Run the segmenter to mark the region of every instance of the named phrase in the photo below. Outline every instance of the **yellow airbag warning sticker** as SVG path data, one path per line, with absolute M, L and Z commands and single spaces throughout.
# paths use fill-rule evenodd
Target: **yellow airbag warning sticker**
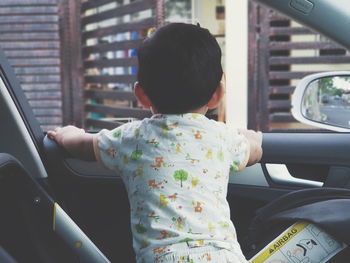
M 338 242 L 331 236 L 319 228 L 312 224 L 304 222 L 297 222 L 290 227 L 270 243 L 248 262 L 253 263 L 315 263 L 313 262 L 321 263 L 325 263 L 334 256 L 346 247 L 346 244 Z

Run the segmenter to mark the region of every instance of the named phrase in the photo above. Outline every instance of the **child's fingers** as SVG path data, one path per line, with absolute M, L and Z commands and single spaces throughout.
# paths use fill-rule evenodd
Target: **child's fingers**
M 51 130 L 47 132 L 47 136 L 51 138 L 52 139 L 54 139 L 56 137 L 57 133 L 54 131 Z

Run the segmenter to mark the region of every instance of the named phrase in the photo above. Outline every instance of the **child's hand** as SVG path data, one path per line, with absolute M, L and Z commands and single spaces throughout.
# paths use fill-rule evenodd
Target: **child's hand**
M 55 140 L 58 144 L 65 148 L 69 148 L 69 147 L 72 143 L 74 144 L 76 140 L 80 138 L 82 134 L 85 134 L 85 131 L 74 126 L 64 126 L 66 127 L 58 128 L 60 127 L 57 128 L 53 131 L 48 131 L 47 134 L 50 138 Z
M 55 139 L 62 139 L 62 135 L 66 133 L 75 134 L 80 134 L 85 133 L 85 131 L 74 126 L 70 125 L 63 127 L 58 127 L 53 131 L 51 130 L 47 132 L 47 134 L 50 138 Z
M 61 128 L 57 128 L 53 131 L 48 131 L 47 134 L 50 138 L 55 140 L 58 144 L 68 151 L 71 155 L 77 158 L 87 160 L 95 160 L 95 157 L 93 149 L 93 137 L 94 135 L 87 133 L 82 129 L 80 129 L 74 126 L 66 126 Z
M 260 161 L 262 156 L 262 134 L 259 130 L 259 132 L 256 132 L 252 130 L 239 130 L 248 140 L 250 144 L 250 154 L 247 166 L 249 166 L 254 164 Z

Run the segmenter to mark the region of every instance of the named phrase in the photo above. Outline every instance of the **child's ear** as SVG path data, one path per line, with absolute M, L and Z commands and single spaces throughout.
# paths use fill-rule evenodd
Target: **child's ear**
M 224 73 L 222 77 L 222 78 L 216 90 L 212 96 L 212 97 L 208 103 L 207 107 L 209 108 L 207 109 L 212 109 L 218 107 L 224 95 L 225 89 L 225 81 L 226 79 Z
M 134 87 L 134 92 L 135 96 L 139 102 L 140 102 L 144 109 L 150 109 L 152 106 L 152 104 L 150 100 L 146 94 L 145 94 L 143 89 L 141 87 L 139 83 L 140 82 L 135 82 Z

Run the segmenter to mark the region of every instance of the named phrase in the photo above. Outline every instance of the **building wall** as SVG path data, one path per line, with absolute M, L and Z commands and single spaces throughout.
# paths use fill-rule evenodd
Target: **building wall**
M 344 71 L 349 70 L 350 64 L 323 64 L 313 65 L 306 64 L 302 65 L 292 65 L 291 70 L 294 71 L 310 71 L 311 66 L 313 70 L 318 71 Z M 293 35 L 291 41 L 294 42 L 308 42 L 319 41 L 321 36 L 317 35 Z M 306 57 L 319 56 L 319 52 L 316 50 L 294 50 L 290 53 L 292 57 L 302 57 L 302 56 Z M 292 20 L 291 26 L 294 27 L 301 27 L 303 26 L 298 23 Z M 291 84 L 296 85 L 297 85 L 299 81 L 295 81 Z
M 204 27 L 208 28 L 217 38 L 223 53 L 223 60 L 222 62 L 226 77 L 226 86 L 225 107 L 226 122 L 231 126 L 245 128 L 247 127 L 247 95 L 248 83 L 247 85 L 248 73 L 247 71 L 248 65 L 248 0 L 233 1 L 214 0 L 194 0 L 194 22 L 199 22 Z M 220 5 L 225 5 L 225 20 L 217 20 L 215 13 L 216 7 Z
M 59 29 L 59 21 L 57 0 L 0 0 L 0 46 L 4 51 L 21 83 L 26 96 L 31 106 L 43 129 L 46 130 L 57 126 L 62 125 L 62 100 L 60 68 L 60 52 Z

